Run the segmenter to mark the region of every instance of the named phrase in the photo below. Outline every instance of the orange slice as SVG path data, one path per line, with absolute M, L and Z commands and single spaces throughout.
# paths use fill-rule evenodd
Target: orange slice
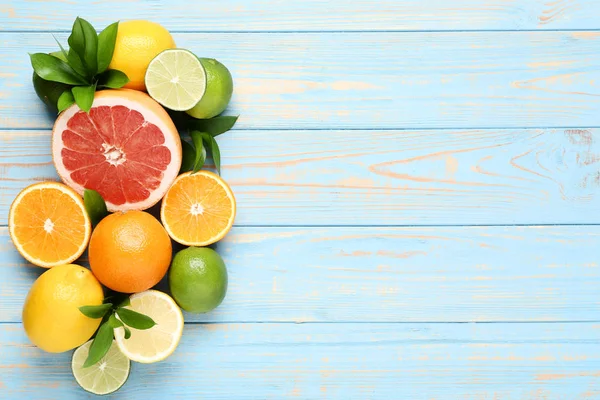
M 21 255 L 35 265 L 47 268 L 72 262 L 79 258 L 86 248 L 91 234 L 91 225 L 90 220 L 85 210 L 83 200 L 76 192 L 65 185 L 55 182 L 44 182 L 29 186 L 19 193 L 11 206 L 9 214 L 9 233 L 14 244 Z
M 233 193 L 228 185 L 217 175 L 208 171 L 200 171 L 193 174 L 188 172 L 179 176 L 164 197 L 161 209 L 161 219 L 165 228 L 172 239 L 186 246 L 206 246 L 221 240 L 232 227 L 236 212 L 236 205 Z

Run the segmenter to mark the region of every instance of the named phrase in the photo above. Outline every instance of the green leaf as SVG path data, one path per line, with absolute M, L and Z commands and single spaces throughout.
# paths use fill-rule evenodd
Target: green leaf
M 118 308 L 116 311 L 122 322 L 131 327 L 140 330 L 144 330 L 149 329 L 156 325 L 153 319 L 145 315 L 126 308 Z
M 68 39 L 70 49 L 75 51 L 86 68 L 87 72 L 86 77 L 91 78 L 97 73 L 98 65 L 98 36 L 92 25 L 84 19 L 77 17 L 73 25 L 71 34 Z
M 84 205 L 88 215 L 91 221 L 94 226 L 98 224 L 104 217 L 108 215 L 108 211 L 104 200 L 100 194 L 96 191 L 91 189 L 85 189 L 83 197 L 84 201 Z
M 80 75 L 84 77 L 88 77 L 88 71 L 83 62 L 77 52 L 70 48 L 67 55 L 67 60 L 70 66 Z M 90 80 L 86 78 L 86 83 L 89 83 Z
M 195 147 L 183 139 L 181 140 L 182 150 L 182 162 L 180 172 L 181 173 L 193 170 L 196 154 Z
M 75 101 L 81 110 L 85 111 L 86 113 L 90 111 L 94 98 L 96 88 L 95 84 L 87 86 L 76 86 L 72 88 L 72 91 Z
M 106 303 L 101 305 L 91 306 L 85 306 L 79 307 L 80 312 L 86 316 L 90 318 L 96 319 L 103 318 L 106 314 L 112 307 L 112 303 Z
M 124 333 L 124 337 L 126 340 L 130 338 L 131 336 L 131 332 L 129 328 L 127 326 L 123 325 Z
M 206 160 L 206 150 L 203 144 L 202 132 L 192 131 L 190 135 L 194 144 L 195 150 L 195 158 L 194 162 L 193 173 L 195 173 L 203 167 Z
M 239 117 L 240 116 L 218 116 L 213 118 L 204 120 L 194 119 L 187 122 L 191 128 L 211 134 L 214 137 L 226 132 L 230 130 L 235 124 Z
M 120 320 L 116 318 L 115 314 L 111 314 L 108 320 L 108 322 L 113 329 L 120 328 L 118 327 L 123 327 L 124 325 Z
M 64 61 L 66 61 L 68 58 L 68 54 L 59 41 L 54 35 L 52 35 L 54 39 L 60 48 L 61 50 L 62 58 L 57 55 L 51 54 L 52 55 L 59 58 Z
M 59 113 L 63 111 L 75 103 L 75 100 L 70 90 L 65 90 L 58 99 L 57 104 L 58 111 Z
M 122 87 L 130 81 L 126 74 L 121 71 L 117 70 L 111 70 L 113 69 L 104 71 L 99 77 L 98 86 L 111 88 L 116 89 Z
M 210 150 L 212 158 L 218 173 L 220 174 L 220 150 L 218 144 L 213 136 L 208 133 L 202 133 L 202 137 L 205 144 Z
M 88 356 L 82 367 L 86 368 L 95 364 L 101 360 L 111 347 L 113 339 L 113 328 L 110 324 L 105 322 L 100 327 L 97 332 L 95 337 L 90 347 Z
M 104 72 L 108 67 L 112 59 L 114 51 L 118 29 L 119 22 L 115 22 L 104 29 L 98 36 L 98 49 L 97 58 L 98 62 L 97 73 L 99 74 Z
M 31 63 L 34 70 L 40 77 L 46 80 L 73 85 L 80 85 L 86 83 L 85 79 L 76 73 L 70 65 L 56 57 L 43 53 L 37 53 L 33 54 L 30 54 Z
M 130 302 L 130 298 L 128 297 L 120 303 L 118 307 L 119 308 L 121 308 L 129 306 L 131 304 Z

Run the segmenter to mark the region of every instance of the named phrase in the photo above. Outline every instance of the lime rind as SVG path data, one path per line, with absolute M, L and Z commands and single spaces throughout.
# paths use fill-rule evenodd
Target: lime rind
M 90 340 L 75 350 L 72 359 L 72 371 L 76 381 L 82 388 L 88 392 L 99 395 L 103 395 L 113 393 L 122 387 L 129 377 L 130 367 L 130 361 L 120 350 L 114 340 L 106 355 L 97 363 L 84 369 L 83 365 L 88 355 L 92 340 Z
M 194 107 L 202 98 L 206 92 L 207 82 L 207 75 L 204 67 L 199 59 L 190 51 L 182 49 L 168 49 L 158 54 L 149 64 L 145 76 L 145 84 L 149 95 L 166 108 L 176 111 L 185 111 Z

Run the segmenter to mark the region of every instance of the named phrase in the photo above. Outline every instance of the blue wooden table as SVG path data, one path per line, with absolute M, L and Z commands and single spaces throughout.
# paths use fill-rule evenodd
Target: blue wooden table
M 217 311 L 206 315 L 187 315 L 181 347 L 167 361 L 151 365 L 133 364 L 130 379 L 113 399 L 181 398 L 208 399 L 600 399 L 600 2 L 596 0 L 210 0 L 199 2 L 134 0 L 68 1 L 0 0 L 0 399 L 85 398 L 70 374 L 70 354 L 50 355 L 30 345 L 21 326 L 21 307 L 29 287 L 42 270 L 26 263 L 13 249 L 6 228 L 8 206 L 19 190 L 35 181 L 56 179 L 50 155 L 51 116 L 44 111 L 31 86 L 28 52 L 56 50 L 52 32 L 65 44 L 73 20 L 78 14 L 101 28 L 117 19 L 143 18 L 157 21 L 172 31 L 178 45 L 227 64 L 235 79 L 235 93 L 228 113 L 241 115 L 235 130 L 219 137 L 224 177 L 231 184 L 239 203 L 235 227 L 218 248 L 228 264 L 230 283 L 227 299 Z

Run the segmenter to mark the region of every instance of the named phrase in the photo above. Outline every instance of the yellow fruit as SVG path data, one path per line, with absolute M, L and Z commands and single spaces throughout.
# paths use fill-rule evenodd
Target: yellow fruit
M 163 27 L 156 23 L 144 20 L 132 20 L 119 23 L 118 31 L 112 60 L 109 66 L 110 69 L 115 69 L 120 70 L 128 76 L 131 81 L 124 87 L 139 90 L 146 90 L 144 81 L 146 70 L 151 60 L 164 50 L 177 47 L 170 33 Z
M 31 342 L 43 350 L 54 353 L 64 352 L 77 347 L 89 340 L 99 326 L 101 319 L 91 319 L 80 312 L 79 307 L 89 305 L 101 305 L 103 300 L 103 290 L 99 282 L 90 271 L 78 265 L 68 264 L 56 266 L 42 274 L 33 284 L 28 294 L 24 304 L 22 317 L 24 329 Z

